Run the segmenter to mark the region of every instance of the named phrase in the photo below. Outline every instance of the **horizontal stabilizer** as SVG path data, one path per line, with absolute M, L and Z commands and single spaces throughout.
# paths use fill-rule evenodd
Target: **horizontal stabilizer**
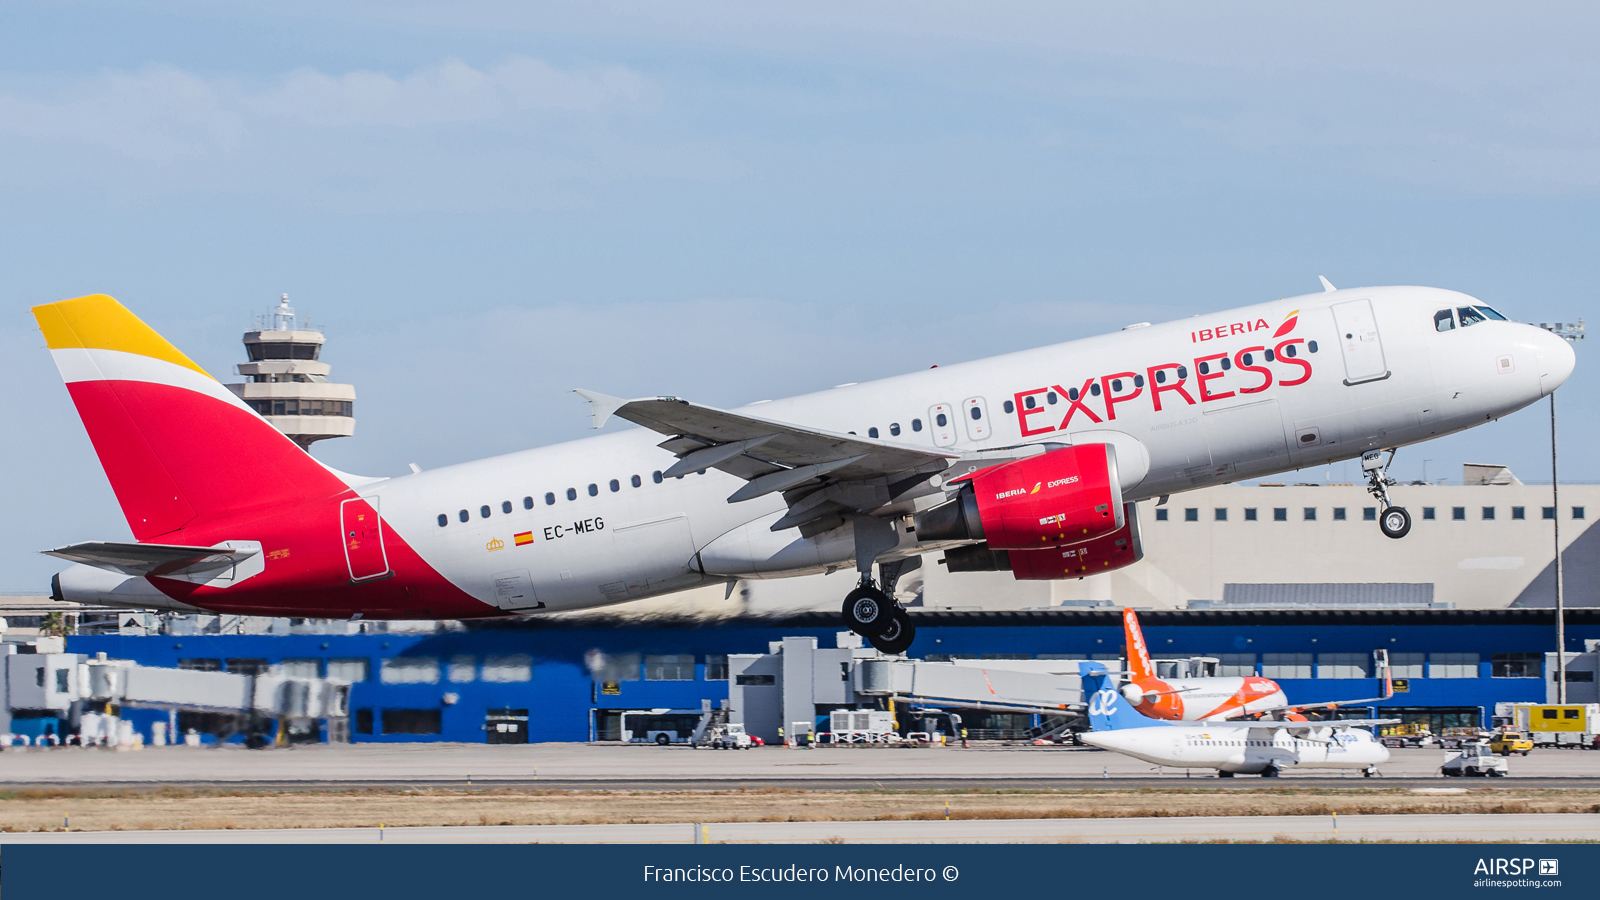
M 220 572 L 260 554 L 260 545 L 252 542 L 245 546 L 222 545 L 214 547 L 141 543 L 107 542 L 84 542 L 41 552 L 55 557 L 130 576 L 155 576 L 181 578 Z M 236 545 L 244 542 L 231 542 Z

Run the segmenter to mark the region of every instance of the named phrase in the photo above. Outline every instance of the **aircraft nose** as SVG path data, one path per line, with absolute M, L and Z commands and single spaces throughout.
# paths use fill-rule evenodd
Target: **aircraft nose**
M 1570 376 L 1575 368 L 1576 357 L 1574 347 L 1564 338 L 1543 329 L 1538 329 L 1537 342 L 1537 351 L 1540 367 L 1540 386 L 1542 395 L 1548 395 L 1562 385 Z

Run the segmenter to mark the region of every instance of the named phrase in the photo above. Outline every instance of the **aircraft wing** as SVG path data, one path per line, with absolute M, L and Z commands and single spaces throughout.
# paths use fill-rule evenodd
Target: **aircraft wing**
M 179 577 L 221 571 L 237 564 L 260 552 L 259 545 L 247 548 L 209 547 L 144 543 L 104 542 L 85 542 L 41 552 L 55 557 L 130 576 L 156 576 Z
M 865 511 L 889 504 L 897 486 L 909 480 L 922 481 L 947 469 L 963 455 L 818 429 L 722 410 L 670 396 L 625 400 L 579 389 L 577 393 L 590 403 L 597 429 L 613 415 L 669 437 L 659 445 L 679 457 L 679 461 L 662 473 L 669 478 L 715 467 L 748 482 L 727 498 L 731 504 L 777 492 L 786 492 L 792 512 L 773 526 L 773 530 L 790 527 L 843 510 Z M 800 499 L 828 486 L 855 487 L 854 491 L 836 490 L 824 501 L 815 499 L 802 507 Z M 1023 455 L 1040 450 L 1030 447 Z

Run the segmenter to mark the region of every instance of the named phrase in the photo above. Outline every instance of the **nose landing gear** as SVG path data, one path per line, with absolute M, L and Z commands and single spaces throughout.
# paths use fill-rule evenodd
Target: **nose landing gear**
M 1412 522 L 1409 512 L 1405 508 L 1392 505 L 1386 488 L 1397 483 L 1386 474 L 1392 463 L 1397 450 L 1389 449 L 1387 461 L 1382 459 L 1383 451 L 1371 450 L 1362 455 L 1362 471 L 1367 480 L 1367 491 L 1377 499 L 1380 505 L 1379 522 L 1380 529 L 1385 536 L 1394 539 L 1404 538 L 1409 532 Z

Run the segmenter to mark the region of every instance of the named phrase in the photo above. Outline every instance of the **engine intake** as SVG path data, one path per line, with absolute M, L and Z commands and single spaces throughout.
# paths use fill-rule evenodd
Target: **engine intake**
M 1063 448 L 977 472 L 966 479 L 957 498 L 915 517 L 916 533 L 920 542 L 984 540 L 993 550 L 1027 550 L 1065 546 L 1093 540 L 1123 528 L 1126 522 L 1117 470 L 1115 449 L 1109 444 L 1085 444 Z

